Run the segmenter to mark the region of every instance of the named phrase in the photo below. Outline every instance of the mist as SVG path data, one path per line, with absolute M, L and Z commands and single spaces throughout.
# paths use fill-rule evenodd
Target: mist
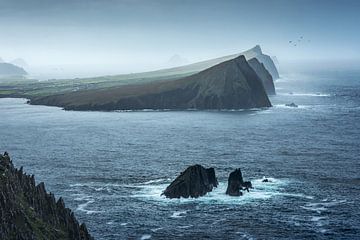
M 161 0 L 147 1 L 111 0 L 107 1 L 93 0 L 66 0 L 58 2 L 47 0 L 0 0 L 0 57 L 6 61 L 18 58 L 26 59 L 30 75 L 37 77 L 75 77 L 127 73 L 153 70 L 172 66 L 169 60 L 175 54 L 187 59 L 189 63 L 241 52 L 259 44 L 267 54 L 276 56 L 280 62 L 306 62 L 310 59 L 314 61 L 358 61 L 360 57 L 360 36 L 357 25 L 360 21 L 359 11 L 360 5 L 359 1 L 328 1 L 286 1 L 282 0 L 272 1 L 165 1 Z

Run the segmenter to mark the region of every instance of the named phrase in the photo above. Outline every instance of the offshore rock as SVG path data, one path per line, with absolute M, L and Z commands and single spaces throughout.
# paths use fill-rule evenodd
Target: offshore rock
M 204 195 L 209 192 L 211 192 L 213 188 L 218 186 L 218 182 L 216 177 L 214 168 L 207 168 L 207 169 L 200 165 L 194 165 L 189 167 L 176 178 L 165 190 L 162 195 L 164 195 L 168 198 L 181 198 L 179 197 L 190 198 L 188 197 L 196 198 Z
M 248 181 L 244 182 L 240 168 L 230 173 L 228 180 L 228 186 L 226 192 L 227 195 L 234 196 L 241 196 L 242 194 L 241 190 L 245 190 L 249 191 L 249 188 L 252 188 L 252 185 L 250 181 Z
M 291 104 L 285 104 L 285 106 L 290 107 L 292 107 L 297 108 L 298 106 L 298 105 L 294 103 L 289 103 Z
M 90 235 L 85 224 L 79 224 L 72 211 L 66 207 L 62 198 L 55 200 L 55 196 L 51 193 L 46 192 L 44 182 L 36 185 L 34 175 L 28 175 L 22 172 L 24 168 L 16 169 L 7 153 L 0 155 L 0 239 L 55 239 L 61 239 L 88 240 L 93 239 Z

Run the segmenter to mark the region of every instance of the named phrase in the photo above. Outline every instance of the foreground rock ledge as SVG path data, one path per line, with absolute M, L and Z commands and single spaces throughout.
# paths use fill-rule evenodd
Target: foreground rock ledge
M 41 183 L 36 186 L 34 176 L 24 174 L 22 168 L 19 170 L 14 167 L 7 153 L 0 155 L 0 239 L 65 239 L 84 240 L 93 239 L 88 232 L 85 224 L 79 224 L 71 210 L 65 207 L 62 197 L 56 203 L 54 195 L 46 192 L 44 183 Z
M 252 185 L 250 181 L 244 181 L 242 175 L 240 168 L 239 168 L 234 171 L 230 173 L 228 180 L 228 186 L 226 192 L 227 195 L 234 196 L 239 196 L 243 195 L 241 191 L 241 190 L 245 190 L 249 191 L 249 188 L 252 188 Z
M 214 168 L 207 168 L 207 169 L 200 165 L 194 165 L 189 167 L 176 178 L 165 190 L 162 195 L 164 195 L 168 198 L 181 198 L 179 197 L 190 198 L 188 197 L 196 198 L 204 195 L 209 192 L 211 192 L 213 188 L 218 186 L 218 182 L 216 177 Z

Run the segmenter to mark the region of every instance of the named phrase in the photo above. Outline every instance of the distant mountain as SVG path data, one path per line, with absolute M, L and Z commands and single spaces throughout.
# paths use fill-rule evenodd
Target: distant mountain
M 276 94 L 273 79 L 270 73 L 269 73 L 262 62 L 261 64 L 257 58 L 253 58 L 249 60 L 248 61 L 250 65 L 255 71 L 262 81 L 265 89 L 268 95 L 274 95 Z
M 173 66 L 179 66 L 184 65 L 188 63 L 188 60 L 184 58 L 177 54 L 173 55 L 168 61 L 168 65 Z
M 195 74 L 175 80 L 156 81 L 147 83 L 132 85 L 128 85 L 106 89 L 87 90 L 31 99 L 31 104 L 35 104 L 57 106 L 70 110 L 129 110 L 152 109 L 242 109 L 262 107 L 269 107 L 271 104 L 265 91 L 262 81 L 246 60 L 244 56 L 239 56 L 235 58 L 216 65 Z
M 17 59 L 12 60 L 10 63 L 19 67 L 24 68 L 25 68 L 25 69 L 29 67 L 27 63 L 24 59 L 20 58 L 15 58 Z
M 0 76 L 22 76 L 27 74 L 27 72 L 22 68 L 14 65 L 10 63 L 0 63 Z

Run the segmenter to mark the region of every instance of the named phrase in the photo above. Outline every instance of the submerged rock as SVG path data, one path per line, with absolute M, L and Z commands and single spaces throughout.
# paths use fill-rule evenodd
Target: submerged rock
M 289 107 L 293 107 L 297 108 L 299 106 L 294 103 L 289 103 L 291 104 L 285 104 L 285 106 Z
M 249 188 L 252 188 L 252 185 L 250 181 L 246 181 L 244 182 L 240 168 L 230 173 L 228 180 L 228 186 L 226 192 L 227 195 L 234 196 L 241 196 L 242 194 L 241 190 L 245 190 L 249 191 Z
M 55 200 L 55 196 L 51 193 L 46 192 L 44 183 L 35 185 L 34 175 L 28 175 L 24 173 L 22 168 L 16 170 L 6 151 L 3 156 L 0 153 L 0 239 L 65 239 L 84 240 L 93 239 L 90 235 L 85 224 L 80 225 L 73 213 L 70 209 L 65 207 L 65 204 L 62 198 Z
M 204 195 L 209 192 L 211 192 L 213 188 L 218 186 L 218 182 L 216 177 L 214 168 L 207 168 L 207 169 L 200 165 L 194 165 L 189 167 L 176 178 L 165 190 L 162 194 L 169 198 L 181 198 L 179 197 L 190 198 L 188 197 L 196 198 Z

